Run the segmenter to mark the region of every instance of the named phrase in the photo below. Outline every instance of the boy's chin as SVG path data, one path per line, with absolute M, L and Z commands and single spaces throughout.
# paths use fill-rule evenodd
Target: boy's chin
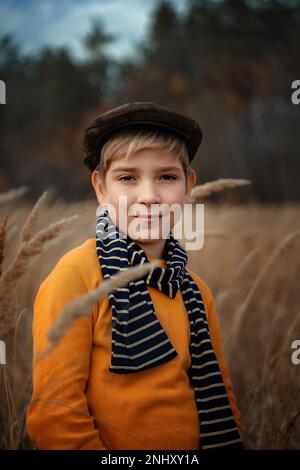
M 130 236 L 130 238 L 138 242 L 150 244 L 153 243 L 163 240 L 167 239 L 169 235 L 170 231 L 170 230 L 165 231 L 165 233 L 154 231 L 149 230 L 145 230 L 142 232 L 137 232 L 133 230 L 133 231 L 129 229 L 126 233 Z
M 141 244 L 147 244 L 149 245 L 153 243 L 158 243 L 156 242 L 163 240 L 160 238 L 155 238 L 157 239 L 151 238 L 144 238 L 138 237 L 140 238 L 135 238 L 131 237 L 136 243 Z

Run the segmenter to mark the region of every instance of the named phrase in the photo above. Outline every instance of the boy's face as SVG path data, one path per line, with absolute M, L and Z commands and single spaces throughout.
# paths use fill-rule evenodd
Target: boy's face
M 116 219 L 112 221 L 125 233 L 135 240 L 146 253 L 148 257 L 161 258 L 166 236 L 178 221 L 170 207 L 174 204 L 182 206 L 189 201 L 190 192 L 195 183 L 196 177 L 193 169 L 186 185 L 184 170 L 181 163 L 176 156 L 161 150 L 144 149 L 137 152 L 127 160 L 123 157 L 113 159 L 105 176 L 105 184 L 101 181 L 98 170 L 93 171 L 91 180 L 96 193 L 99 204 L 109 204 L 114 207 Z M 126 196 L 127 200 L 126 213 L 127 219 L 123 220 L 125 211 L 119 207 L 120 196 Z M 148 215 L 147 214 L 161 215 L 150 219 L 136 216 Z M 167 222 L 167 231 L 161 224 Z

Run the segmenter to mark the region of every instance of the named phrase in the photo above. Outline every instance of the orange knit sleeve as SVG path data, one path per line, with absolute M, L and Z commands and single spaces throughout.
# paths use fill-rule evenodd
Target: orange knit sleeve
M 204 301 L 208 324 L 211 338 L 222 375 L 231 407 L 232 409 L 233 416 L 240 434 L 242 434 L 241 417 L 240 411 L 239 411 L 227 363 L 223 349 L 221 339 L 219 318 L 216 309 L 211 290 L 207 284 L 198 276 L 193 272 L 189 271 L 199 288 Z
M 82 450 L 86 449 L 95 450 L 102 450 L 106 449 L 95 426 L 94 419 L 89 412 L 86 396 L 84 392 L 89 377 L 90 355 L 93 338 L 92 326 L 93 322 L 92 314 L 75 322 L 53 352 L 39 363 L 36 359 L 37 354 L 45 349 L 48 344 L 46 333 L 51 326 L 59 317 L 64 306 L 75 298 L 87 292 L 86 286 L 78 269 L 69 262 L 65 262 L 61 259 L 50 274 L 41 284 L 35 299 L 32 331 L 33 335 L 33 388 L 31 401 L 27 409 L 26 420 L 26 428 L 29 436 L 39 449 L 47 450 L 62 449 Z

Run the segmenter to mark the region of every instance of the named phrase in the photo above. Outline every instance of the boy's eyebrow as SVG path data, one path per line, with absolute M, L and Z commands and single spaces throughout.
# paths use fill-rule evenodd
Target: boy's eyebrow
M 114 173 L 120 171 L 139 171 L 139 168 L 135 167 L 119 167 L 111 171 Z M 180 171 L 181 169 L 180 167 L 174 166 L 164 166 L 166 167 L 161 167 L 156 170 L 158 171 Z

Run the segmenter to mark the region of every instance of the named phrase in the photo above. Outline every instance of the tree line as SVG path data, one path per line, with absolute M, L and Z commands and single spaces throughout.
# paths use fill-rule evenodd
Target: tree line
M 30 186 L 32 197 L 36 198 L 46 187 L 53 186 L 60 197 L 71 200 L 92 196 L 88 170 L 82 164 L 82 132 L 87 123 L 98 114 L 114 106 L 130 101 L 154 101 L 190 115 L 198 120 L 204 132 L 203 143 L 193 164 L 198 174 L 198 184 L 214 179 L 227 177 L 248 178 L 252 180 L 252 189 L 238 195 L 239 200 L 250 198 L 262 203 L 280 203 L 300 200 L 300 187 L 298 183 L 300 138 L 299 125 L 300 107 L 292 103 L 292 81 L 300 79 L 300 1 L 192 0 L 188 0 L 184 12 L 179 13 L 169 1 L 162 0 L 153 11 L 146 37 L 137 47 L 134 58 L 115 60 L 106 52 L 107 46 L 117 39 L 105 31 L 101 18 L 95 18 L 91 23 L 89 32 L 81 39 L 86 52 L 84 60 L 77 61 L 67 47 L 43 47 L 38 53 L 26 54 L 11 34 L 0 37 L 0 79 L 6 83 L 6 104 L 0 106 L 1 132 L 0 148 L 1 170 L 1 191 L 23 184 Z M 236 194 L 229 194 L 227 198 L 237 198 Z

